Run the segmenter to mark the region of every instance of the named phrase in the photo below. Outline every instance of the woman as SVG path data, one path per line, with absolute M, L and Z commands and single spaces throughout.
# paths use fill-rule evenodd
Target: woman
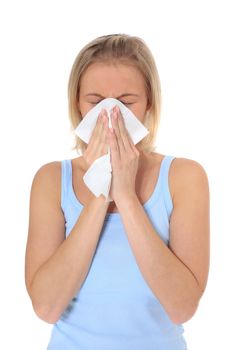
M 100 114 L 88 145 L 76 137 L 76 149 L 82 149 L 82 155 L 74 159 L 48 163 L 41 167 L 35 175 L 31 188 L 29 230 L 26 254 L 26 286 L 36 314 L 43 320 L 54 325 L 47 350 L 140 349 L 178 350 L 186 349 L 182 323 L 188 321 L 194 314 L 206 286 L 209 266 L 209 192 L 206 172 L 200 164 L 193 160 L 154 153 L 154 143 L 159 120 L 161 100 L 159 78 L 152 54 L 142 39 L 126 35 L 109 35 L 95 39 L 84 47 L 76 58 L 70 76 L 68 93 L 70 118 L 75 129 L 87 112 L 103 99 L 113 97 L 125 104 L 149 130 L 149 134 L 135 146 L 126 129 L 119 108 L 113 108 L 111 115 L 113 130 L 108 127 L 108 118 L 105 110 Z M 111 202 L 106 202 L 104 196 L 95 197 L 84 184 L 83 176 L 95 159 L 107 153 L 109 146 L 111 152 L 112 180 L 110 192 Z

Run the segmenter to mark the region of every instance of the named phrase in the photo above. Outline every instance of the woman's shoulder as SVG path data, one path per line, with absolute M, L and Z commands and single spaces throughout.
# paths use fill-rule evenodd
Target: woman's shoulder
M 187 171 L 201 171 L 205 172 L 205 170 L 201 163 L 198 162 L 198 161 L 191 159 L 182 157 L 178 157 L 171 155 L 174 158 L 171 164 L 171 167 L 174 169 L 180 170 L 180 172 Z M 168 155 L 155 152 L 151 152 L 150 154 L 153 161 L 154 162 L 158 162 L 160 163 L 164 158 L 170 156 Z
M 53 161 L 46 163 L 39 167 L 35 174 L 34 178 L 43 178 L 48 180 L 55 181 L 56 179 L 60 181 L 62 168 L 62 161 Z M 71 159 L 69 159 L 72 163 L 72 165 L 75 169 L 76 167 L 82 169 L 83 167 L 83 161 L 81 156 Z
M 187 158 L 179 157 L 175 157 L 171 165 L 171 176 L 172 176 L 178 179 L 183 180 L 187 179 L 187 175 L 188 177 L 203 176 L 207 176 L 206 172 L 202 164 L 199 162 L 195 160 Z
M 54 161 L 46 163 L 39 167 L 35 174 L 34 178 L 51 178 L 55 177 L 55 178 L 60 175 L 61 167 L 61 161 Z
M 196 173 L 201 173 L 206 174 L 205 170 L 201 163 L 195 160 L 187 158 L 180 157 L 176 157 L 174 154 L 171 164 L 171 169 L 170 173 L 175 177 L 185 176 L 189 173 L 195 174 Z M 168 155 L 155 152 L 151 152 L 150 154 L 151 164 L 155 165 L 156 164 L 161 164 L 164 158 L 170 156 Z
M 48 186 L 52 189 L 59 191 L 60 189 L 61 180 L 62 172 L 62 162 L 64 161 L 52 161 L 47 163 L 46 163 L 39 167 L 35 174 L 33 179 L 33 183 L 39 183 Z M 83 162 L 80 156 L 72 159 L 68 159 L 72 162 L 72 167 L 74 172 L 78 168 L 82 169 L 82 166 Z
M 44 164 L 38 168 L 36 172 L 32 181 L 32 190 L 41 192 L 42 191 L 46 191 L 47 195 L 52 194 L 56 196 L 58 198 L 60 198 L 60 194 L 61 172 L 61 161 L 53 161 Z
M 183 192 L 193 186 L 195 187 L 200 185 L 204 186 L 208 186 L 208 181 L 207 174 L 202 164 L 195 160 L 187 158 L 181 157 L 176 157 L 174 154 L 172 161 L 171 161 L 168 175 L 169 187 L 172 198 L 174 199 L 175 195 L 176 194 Z M 162 163 L 163 159 L 169 155 L 152 152 L 150 155 L 151 165 L 159 167 Z
M 205 169 L 201 163 L 195 160 L 187 158 L 179 157 L 175 157 L 172 162 L 169 173 L 169 181 L 173 197 L 174 199 L 175 194 L 184 193 L 182 192 L 192 190 L 195 188 L 201 188 L 208 187 L 208 179 L 207 174 Z

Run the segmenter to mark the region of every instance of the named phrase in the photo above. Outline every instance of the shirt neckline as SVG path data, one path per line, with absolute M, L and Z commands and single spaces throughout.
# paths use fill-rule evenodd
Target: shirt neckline
M 151 195 L 147 201 L 142 205 L 144 209 L 148 209 L 152 207 L 157 199 L 160 193 L 162 186 L 160 186 L 160 184 L 162 180 L 162 176 L 164 164 L 166 160 L 169 156 L 165 155 L 162 160 L 160 165 L 158 178 L 155 185 L 154 189 Z M 68 159 L 70 170 L 70 176 L 69 183 L 70 181 L 70 186 L 69 186 L 72 199 L 74 204 L 79 207 L 84 208 L 84 206 L 79 200 L 75 193 L 73 186 L 73 174 L 72 163 L 72 159 Z M 120 218 L 120 213 L 118 212 L 109 213 L 107 212 L 105 217 L 105 221 L 111 219 L 116 219 L 116 220 Z

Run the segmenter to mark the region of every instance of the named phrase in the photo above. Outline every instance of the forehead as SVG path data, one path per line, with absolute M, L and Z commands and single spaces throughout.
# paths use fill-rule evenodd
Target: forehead
M 139 69 L 135 65 L 131 64 L 115 63 L 92 63 L 83 74 L 80 83 L 80 89 L 85 91 L 90 90 L 97 89 L 104 90 L 108 89 L 113 90 L 127 90 L 131 89 L 136 90 L 145 90 L 145 81 L 143 76 Z

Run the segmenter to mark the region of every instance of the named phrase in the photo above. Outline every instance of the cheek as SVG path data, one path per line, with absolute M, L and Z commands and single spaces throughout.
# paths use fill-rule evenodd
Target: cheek
M 79 110 L 81 114 L 82 118 L 95 106 L 93 105 L 88 104 L 90 103 L 80 103 L 79 106 Z
M 146 111 L 144 107 L 142 106 L 135 106 L 130 108 L 129 108 L 132 112 L 138 119 L 139 121 L 143 123 L 143 122 L 145 118 Z

